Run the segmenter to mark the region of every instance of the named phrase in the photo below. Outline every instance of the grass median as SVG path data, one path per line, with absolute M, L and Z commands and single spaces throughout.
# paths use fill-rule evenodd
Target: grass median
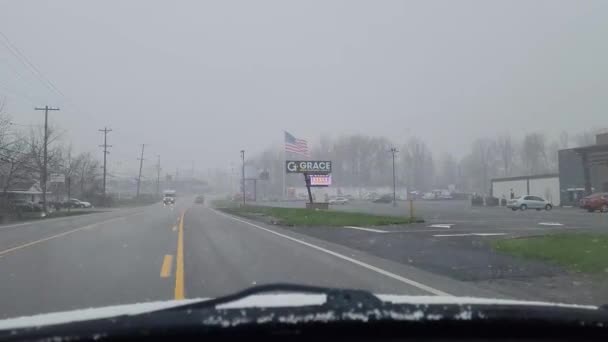
M 314 210 L 299 208 L 264 207 L 258 206 L 246 206 L 244 207 L 230 207 L 218 208 L 226 212 L 240 216 L 251 217 L 262 217 L 268 219 L 277 224 L 294 226 L 375 226 L 397 224 L 409 224 L 417 220 L 412 221 L 407 217 L 385 216 L 372 215 L 361 213 L 356 213 L 327 210 Z
M 594 234 L 575 234 L 561 233 L 542 236 L 500 240 L 493 241 L 493 245 L 496 250 L 502 252 L 525 258 L 535 259 L 552 262 L 577 272 L 583 272 L 593 274 L 600 274 L 608 276 L 608 235 Z

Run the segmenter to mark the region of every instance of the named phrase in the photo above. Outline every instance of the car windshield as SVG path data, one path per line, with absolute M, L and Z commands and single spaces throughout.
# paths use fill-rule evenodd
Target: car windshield
M 608 0 L 488 1 L 259 0 L 207 1 L 32 0 L 1 2 L 0 17 L 0 319 L 87 308 L 223 296 L 255 285 L 286 283 L 367 290 L 389 295 L 484 297 L 594 305 L 608 303 Z

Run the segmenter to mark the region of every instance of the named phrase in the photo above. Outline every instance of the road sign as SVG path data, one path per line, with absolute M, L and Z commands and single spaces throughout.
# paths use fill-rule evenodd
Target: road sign
M 331 174 L 327 174 L 323 175 L 310 175 L 310 186 L 313 187 L 326 187 L 330 186 L 332 181 Z
M 331 173 L 331 161 L 297 161 L 288 160 L 286 163 L 286 173 L 312 173 L 316 174 Z
M 65 176 L 61 174 L 51 174 L 49 179 L 50 183 L 65 183 Z

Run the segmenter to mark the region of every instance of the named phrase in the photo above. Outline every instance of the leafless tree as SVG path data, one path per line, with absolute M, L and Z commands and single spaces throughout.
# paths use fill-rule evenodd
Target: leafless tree
M 595 144 L 595 135 L 594 133 L 589 131 L 585 131 L 575 135 L 574 139 L 575 147 L 579 147 L 592 145 Z
M 566 149 L 570 147 L 570 140 L 568 132 L 564 131 L 562 131 L 559 136 L 559 145 L 560 149 Z
M 521 157 L 524 171 L 529 175 L 532 175 L 548 171 L 548 162 L 546 144 L 546 139 L 544 135 L 540 133 L 533 133 L 525 136 L 522 143 L 521 150 Z
M 497 151 L 497 155 L 500 161 L 500 166 L 502 169 L 502 176 L 507 177 L 512 176 L 516 155 L 516 150 L 510 135 L 504 135 L 497 138 L 495 145 Z
M 31 174 L 36 171 L 36 167 L 33 165 L 29 154 L 27 142 L 23 139 L 16 139 L 14 143 L 10 145 L 10 148 L 6 147 L 0 148 L 0 175 L 3 198 L 6 201 L 9 189 L 17 184 L 31 179 Z
M 434 186 L 435 180 L 435 167 L 432 153 L 425 143 L 420 139 L 415 137 L 410 139 L 407 143 L 401 147 L 400 154 L 400 158 L 401 162 L 404 166 L 406 184 L 409 189 L 422 190 L 422 191 L 429 190 Z
M 473 183 L 478 192 L 489 194 L 490 184 L 490 179 L 497 174 L 497 164 L 496 151 L 497 149 L 496 142 L 490 139 L 483 138 L 475 141 L 472 146 L 471 156 L 469 159 L 469 170 L 471 177 L 475 177 Z
M 458 183 L 458 171 L 459 165 L 455 158 L 451 154 L 445 153 L 441 158 L 439 163 L 439 167 L 437 171 L 438 174 L 437 179 L 437 185 L 445 188 L 449 185 L 454 185 Z

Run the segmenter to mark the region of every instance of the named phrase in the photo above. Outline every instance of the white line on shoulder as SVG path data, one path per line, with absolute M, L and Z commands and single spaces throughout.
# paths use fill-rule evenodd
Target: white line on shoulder
M 333 256 L 360 266 L 393 279 L 417 288 L 436 295 L 445 296 L 452 296 L 450 294 L 410 279 L 401 276 L 377 267 L 344 255 L 316 245 L 285 235 L 252 223 L 218 211 L 214 209 L 210 209 L 217 214 L 231 219 L 251 226 L 281 237 L 317 250 Z

